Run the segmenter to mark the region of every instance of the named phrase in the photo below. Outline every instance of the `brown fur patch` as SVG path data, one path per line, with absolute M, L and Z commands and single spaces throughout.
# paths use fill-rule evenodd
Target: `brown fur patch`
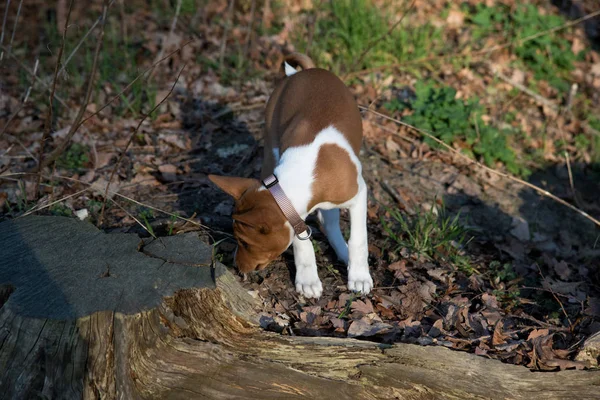
M 286 224 L 287 220 L 278 206 L 270 192 L 265 190 L 257 191 L 258 187 L 248 190 L 236 203 L 234 212 L 232 216 L 234 223 L 233 228 L 235 237 L 239 245 L 236 255 L 236 265 L 241 272 L 248 272 L 266 267 L 270 262 L 274 260 L 286 250 L 290 241 L 290 229 Z
M 354 197 L 358 191 L 358 172 L 356 166 L 352 161 L 347 151 L 335 144 L 325 144 L 321 146 L 318 154 L 314 173 L 315 177 L 312 187 L 313 196 L 308 206 L 309 210 L 321 202 L 329 202 L 335 204 L 342 204 L 348 201 Z
M 353 96 L 341 80 L 331 72 L 317 68 L 313 68 L 295 74 L 282 80 L 277 86 L 270 98 L 266 108 L 265 141 L 265 152 L 278 147 L 281 155 L 287 148 L 305 145 L 311 143 L 319 132 L 329 126 L 334 126 L 345 136 L 355 153 L 359 152 L 362 140 L 362 120 L 357 105 Z

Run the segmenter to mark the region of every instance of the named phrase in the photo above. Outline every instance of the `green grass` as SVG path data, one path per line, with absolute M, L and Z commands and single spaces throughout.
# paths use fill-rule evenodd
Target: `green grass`
M 546 81 L 559 90 L 566 92 L 569 88 L 569 79 L 570 73 L 574 68 L 573 64 L 581 55 L 575 55 L 571 49 L 571 43 L 558 33 L 545 34 L 520 43 L 519 40 L 532 37 L 537 34 L 562 25 L 566 22 L 563 17 L 555 15 L 542 15 L 537 7 L 532 4 L 520 5 L 513 10 L 509 7 L 500 4 L 490 8 L 480 4 L 473 11 L 469 17 L 474 26 L 472 33 L 474 39 L 478 40 L 493 35 L 501 35 L 506 42 L 515 40 L 514 53 L 519 59 L 519 63 L 532 71 L 536 79 Z
M 482 118 L 485 110 L 476 97 L 465 101 L 456 98 L 456 90 L 450 87 L 437 87 L 432 84 L 419 81 L 416 85 L 416 99 L 410 103 L 402 103 L 396 100 L 389 102 L 384 105 L 389 111 L 400 111 L 408 107 L 414 112 L 410 115 L 404 117 L 404 121 L 416 127 L 427 131 L 437 138 L 450 145 L 455 145 L 461 148 L 463 152 L 473 157 L 482 159 L 489 166 L 493 168 L 498 161 L 503 163 L 510 172 L 526 177 L 530 172 L 519 163 L 507 140 L 512 132 L 506 129 L 501 130 L 484 122 Z M 425 142 L 435 148 L 440 147 L 435 141 L 429 138 L 425 138 Z
M 378 8 L 369 1 L 365 0 L 337 0 L 329 2 L 323 2 L 328 17 L 323 17 L 318 19 L 315 29 L 311 52 L 318 66 L 330 69 L 337 73 L 348 72 L 352 67 L 356 70 L 417 59 L 432 55 L 443 50 L 444 44 L 441 35 L 441 30 L 429 24 L 407 27 L 408 18 L 388 35 L 386 34 L 393 22 Z M 298 39 L 300 50 L 306 45 L 305 35 Z M 372 46 L 372 49 L 360 60 L 361 55 Z M 393 12 L 393 8 L 388 7 L 388 11 Z M 383 36 L 382 40 L 376 40 Z
M 59 158 L 56 163 L 58 167 L 73 171 L 77 171 L 83 169 L 89 161 L 89 147 L 78 143 L 72 143 L 68 148 Z
M 138 215 L 140 219 L 141 219 L 150 235 L 154 237 L 156 236 L 154 232 L 153 228 L 150 223 L 150 220 L 154 218 L 154 215 L 151 209 L 143 209 Z
M 459 249 L 468 243 L 468 231 L 459 224 L 459 214 L 452 218 L 448 216 L 443 205 L 437 214 L 433 205 L 428 211 L 418 212 L 412 217 L 406 216 L 396 209 L 386 209 L 392 219 L 388 220 L 382 217 L 381 222 L 384 230 L 393 243 L 391 251 L 398 251 L 404 248 L 410 253 L 427 259 L 447 262 L 463 272 L 470 274 L 475 271 L 468 258 Z

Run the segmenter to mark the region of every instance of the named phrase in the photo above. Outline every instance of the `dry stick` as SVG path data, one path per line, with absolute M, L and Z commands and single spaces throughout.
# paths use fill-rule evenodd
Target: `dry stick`
M 12 45 L 14 40 L 15 34 L 19 19 L 22 6 L 23 0 L 20 0 L 17 11 L 17 13 L 13 27 L 11 37 L 8 48 L 8 49 L 9 54 L 12 50 Z
M 163 43 L 159 52 L 155 59 L 156 60 L 162 58 L 166 45 L 169 43 L 170 39 L 173 35 L 174 31 L 176 27 L 181 8 L 182 0 L 178 0 L 176 6 L 175 14 L 171 24 L 169 32 L 166 38 Z M 147 80 L 148 82 L 153 77 L 155 70 L 154 66 L 148 75 Z
M 74 197 L 87 191 L 91 189 L 87 188 L 86 188 L 70 195 L 68 195 L 62 198 L 51 202 L 42 206 L 36 206 L 31 209 L 25 213 L 17 217 L 18 218 L 24 217 L 33 213 L 50 207 L 55 204 L 62 202 L 70 198 Z
M 549 124 L 556 122 L 560 116 L 564 115 L 570 108 L 577 86 L 575 83 L 570 90 L 568 101 L 566 106 L 562 108 L 560 107 L 550 100 L 532 91 L 524 85 L 518 83 L 503 75 L 501 72 L 497 71 L 495 76 L 497 76 L 507 83 L 533 98 L 540 104 L 551 109 L 553 111 L 557 113 L 551 120 Z M 570 161 L 570 158 L 568 153 L 565 148 L 564 154 L 573 198 L 577 206 L 581 208 L 581 205 L 578 198 L 574 183 Z M 563 130 L 558 127 L 563 144 L 566 144 L 566 141 Z M 488 69 L 492 69 L 488 64 Z
M 25 107 L 30 95 L 31 89 L 32 91 L 33 82 L 28 88 L 25 93 L 24 98 L 20 106 L 9 118 L 4 126 L 0 132 L 0 139 L 5 134 L 9 126 L 16 117 Z M 37 71 L 39 64 L 39 57 L 36 61 L 34 68 L 34 78 Z M 37 164 L 37 158 L 33 157 L 36 162 Z
M 250 47 L 255 19 L 256 15 L 256 0 L 252 0 L 251 4 L 250 19 L 248 30 L 248 32 L 246 36 L 246 41 L 244 51 L 244 57 L 247 61 L 249 57 L 249 55 Z
M 55 66 L 53 79 L 49 97 L 48 109 L 46 114 L 44 126 L 44 131 L 40 142 L 40 146 L 38 156 L 39 163 L 37 172 L 39 174 L 35 188 L 36 197 L 41 181 L 41 164 L 43 160 L 45 144 L 49 137 L 52 129 L 53 111 L 54 96 L 58 78 L 59 69 L 65 45 L 68 26 L 73 6 L 74 0 L 70 0 L 69 6 L 63 30 L 62 38 Z
M 96 111 L 92 113 L 87 117 L 80 122 L 78 124 L 75 128 L 75 132 L 86 122 L 100 113 L 113 102 L 117 99 L 124 93 L 138 80 L 142 77 L 150 70 L 156 65 L 171 57 L 174 54 L 180 51 L 192 41 L 188 41 L 179 48 L 170 53 L 166 56 L 159 60 L 155 63 L 142 72 L 127 85 L 127 86 L 114 96 L 106 103 Z M 56 151 L 52 153 L 46 158 L 43 166 L 44 168 L 57 159 L 61 152 L 56 152 Z
M 530 36 L 499 45 L 489 47 L 476 52 L 463 52 L 459 54 L 448 54 L 440 56 L 437 55 L 425 57 L 415 60 L 406 62 L 387 65 L 349 73 L 344 76 L 343 80 L 349 79 L 358 76 L 375 72 L 411 65 L 424 63 L 430 61 L 437 61 L 447 59 L 452 59 L 464 57 L 481 56 L 516 45 L 522 44 L 548 34 L 563 30 L 600 15 L 600 10 L 597 10 L 580 18 L 557 27 L 542 31 Z
M 549 291 L 558 303 L 569 324 L 570 329 L 572 330 L 573 326 L 573 324 L 568 315 L 562 303 L 562 302 L 556 294 L 552 289 L 551 286 L 548 291 Z M 539 265 L 537 263 L 535 264 L 538 269 L 539 273 L 542 278 L 542 280 L 546 280 Z
M 409 7 L 404 10 L 400 19 L 389 28 L 388 31 L 368 44 L 368 46 L 354 63 L 350 69 L 350 70 L 354 70 L 362 61 L 368 52 L 372 50 L 378 42 L 382 40 L 386 37 L 390 35 L 397 26 L 403 21 L 405 17 L 411 10 L 415 4 L 417 0 L 413 0 Z
M 152 232 L 134 216 L 118 203 L 115 200 L 111 199 L 111 202 L 121 209 L 123 211 L 131 218 L 137 223 L 147 232 L 155 239 L 158 239 L 153 232 Z
M 205 229 L 212 229 L 202 224 L 192 220 L 150 205 L 135 200 L 116 191 L 109 190 L 109 195 L 117 196 L 141 206 L 173 217 Z M 55 178 L 77 183 L 87 186 L 91 191 L 93 184 L 70 177 L 58 175 L 53 175 L 52 177 L 48 176 L 44 176 L 45 179 Z M 29 175 L 35 175 L 27 172 L 19 172 L 17 173 L 12 173 L 0 175 L 0 180 L 14 180 L 18 181 L 19 180 L 12 177 L 17 177 Z M 215 231 L 221 233 L 225 232 Z
M 7 0 L 6 7 L 5 5 L 5 10 L 0 37 L 0 45 L 4 44 L 3 43 L 5 33 L 5 29 L 7 20 L 8 12 L 10 6 L 11 0 Z M 1 52 L 0 53 L 0 61 L 3 61 L 4 51 L 3 51 Z
M 33 71 L 29 69 L 26 65 L 13 54 L 9 52 L 8 56 L 12 58 L 18 65 L 18 66 L 33 78 L 34 78 L 35 82 L 40 84 L 44 86 L 49 91 L 51 90 L 51 86 L 43 80 L 36 76 Z M 56 94 L 54 97 L 63 107 L 68 108 L 68 106 L 64 100 Z M 0 48 L 3 52 L 8 50 L 8 48 L 4 46 L 0 45 Z
M 539 187 L 521 179 L 493 169 L 484 165 L 479 162 L 468 157 L 428 132 L 399 120 L 359 105 L 360 109 L 370 112 L 376 115 L 412 129 L 429 138 L 448 150 L 457 155 L 471 164 L 474 164 L 491 173 L 521 184 L 532 189 L 538 193 L 551 199 L 571 209 L 600 227 L 600 221 L 592 216 L 549 192 Z
M 226 44 L 230 26 L 232 23 L 235 0 L 230 0 L 230 1 L 227 13 L 227 18 L 224 29 L 221 45 L 219 59 L 219 71 L 222 71 L 223 67 L 226 48 Z
M 104 195 L 102 207 L 97 226 L 101 226 L 102 225 L 104 213 L 110 185 L 123 158 L 142 124 L 147 118 L 150 115 L 164 103 L 173 91 L 182 73 L 185 68 L 186 64 L 184 64 L 178 74 L 176 79 L 171 88 L 164 98 L 157 104 L 146 114 L 142 118 L 139 122 L 135 129 L 131 134 L 115 165 L 112 170 L 108 181 L 106 187 Z
M 83 117 L 85 113 L 93 90 L 94 82 L 100 51 L 103 41 L 108 10 L 108 0 L 104 1 L 102 16 L 102 22 L 99 34 L 97 38 L 97 44 L 95 50 L 91 71 L 88 79 L 86 92 L 84 100 L 79 109 L 78 113 L 71 126 L 63 142 L 44 160 L 40 159 L 39 171 L 40 170 L 49 165 L 58 159 L 67 146 L 79 127 L 81 126 Z
M 63 72 L 72 58 L 82 45 L 90 34 L 93 32 L 97 25 L 101 22 L 102 18 L 102 16 L 100 16 L 94 23 L 91 27 L 84 35 L 72 51 L 63 64 L 59 72 L 59 75 Z
M 80 126 L 98 114 L 112 103 L 128 90 L 134 83 L 146 74 L 146 73 L 165 60 L 169 58 L 174 54 L 181 51 L 184 47 L 188 45 L 192 41 L 188 41 L 179 48 L 173 51 L 161 59 L 157 61 L 137 76 L 123 89 L 112 98 L 105 104 L 95 112 L 80 122 L 79 126 Z

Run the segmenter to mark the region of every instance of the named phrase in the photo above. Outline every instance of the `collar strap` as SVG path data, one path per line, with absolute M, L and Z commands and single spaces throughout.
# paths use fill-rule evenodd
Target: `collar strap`
M 286 218 L 292 226 L 297 237 L 302 240 L 310 239 L 312 232 L 310 228 L 302 219 L 293 206 L 289 198 L 288 198 L 280 185 L 276 176 L 273 173 L 262 181 L 263 185 L 268 189 Z M 304 232 L 305 236 L 301 236 Z

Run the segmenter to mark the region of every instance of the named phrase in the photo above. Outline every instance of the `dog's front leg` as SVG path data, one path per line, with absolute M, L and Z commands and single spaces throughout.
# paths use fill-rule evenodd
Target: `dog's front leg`
M 367 192 L 366 185 L 363 180 L 359 186 L 359 192 L 356 196 L 355 200 L 349 208 L 351 228 L 349 243 L 348 286 L 350 290 L 362 292 L 364 294 L 369 293 L 373 286 L 373 281 L 369 273 L 368 256 L 367 216 Z
M 295 281 L 296 291 L 308 298 L 319 298 L 322 293 L 322 285 L 318 275 L 315 255 L 311 240 L 301 240 L 294 236 L 293 243 L 294 256 L 296 271 L 296 276 Z

